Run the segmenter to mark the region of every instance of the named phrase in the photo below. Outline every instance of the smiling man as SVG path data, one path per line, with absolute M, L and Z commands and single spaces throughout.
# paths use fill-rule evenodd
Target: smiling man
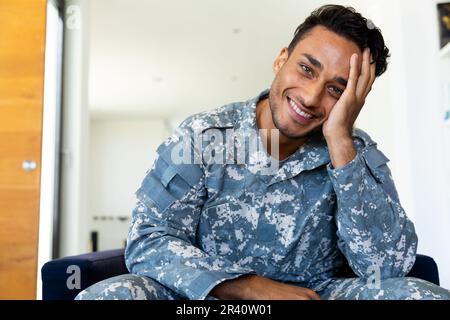
M 282 49 L 273 66 L 275 78 L 270 88 L 249 101 L 231 104 L 188 118 L 170 138 L 158 148 L 158 158 L 137 192 L 138 203 L 134 210 L 126 251 L 126 263 L 131 273 L 103 281 L 81 292 L 77 299 L 431 299 L 450 299 L 450 292 L 424 280 L 406 277 L 415 261 L 417 238 L 413 225 L 402 208 L 387 164 L 388 160 L 365 132 L 352 127 L 376 78 L 386 71 L 388 52 L 380 31 L 353 9 L 340 6 L 328 5 L 317 9 L 298 28 L 290 45 Z M 343 273 L 343 267 L 348 263 L 354 274 Z

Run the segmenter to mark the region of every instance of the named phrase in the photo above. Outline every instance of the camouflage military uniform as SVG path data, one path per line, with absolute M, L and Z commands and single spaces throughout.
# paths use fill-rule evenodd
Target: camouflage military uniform
M 246 152 L 246 164 L 203 162 L 191 164 L 174 164 L 174 151 L 190 132 L 189 144 L 194 156 L 205 155 L 205 144 L 192 143 L 192 138 L 213 130 L 224 133 L 227 128 L 242 133 L 231 138 L 239 143 L 247 143 L 237 138 L 257 129 L 255 114 L 256 103 L 268 94 L 267 89 L 257 97 L 246 102 L 232 104 L 188 118 L 172 136 L 158 148 L 158 157 L 136 194 L 139 201 L 134 209 L 126 251 L 126 264 L 131 273 L 106 280 L 82 292 L 77 299 L 205 299 L 213 288 L 222 281 L 246 274 L 257 274 L 279 281 L 313 289 L 324 299 L 450 299 L 450 292 L 426 281 L 404 277 L 414 264 L 417 245 L 417 237 L 413 225 L 402 208 L 387 164 L 388 160 L 365 132 L 355 129 L 353 134 L 358 153 L 353 161 L 338 169 L 332 168 L 326 143 L 323 138 L 311 139 L 280 164 L 272 174 L 262 173 L 270 164 L 270 155 L 262 151 Z M 346 258 L 357 278 L 340 278 L 339 272 Z

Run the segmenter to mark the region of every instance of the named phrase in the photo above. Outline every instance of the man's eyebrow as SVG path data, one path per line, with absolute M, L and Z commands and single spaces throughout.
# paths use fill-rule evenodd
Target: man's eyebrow
M 305 53 L 302 54 L 302 55 L 307 58 L 312 65 L 320 69 L 321 71 L 323 68 L 323 66 L 320 61 L 315 58 L 309 54 Z
M 346 87 L 347 85 L 348 80 L 347 82 L 347 80 L 341 77 L 337 76 L 336 78 L 335 76 L 335 80 L 343 86 Z
M 306 53 L 303 53 L 302 55 L 307 58 L 312 65 L 320 69 L 321 71 L 323 68 L 323 64 L 322 66 L 321 62 L 311 55 Z M 345 87 L 347 86 L 347 80 L 339 76 L 336 76 L 335 79 L 338 83 Z

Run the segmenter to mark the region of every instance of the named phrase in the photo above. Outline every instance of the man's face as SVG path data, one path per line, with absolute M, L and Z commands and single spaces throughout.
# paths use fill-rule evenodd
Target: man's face
M 340 97 L 345 88 L 348 79 L 350 67 L 350 58 L 354 52 L 361 56 L 361 51 L 355 43 L 321 26 L 317 26 L 310 30 L 298 43 L 289 56 L 285 47 L 275 61 L 273 68 L 276 75 L 270 90 L 269 101 L 274 124 L 280 131 L 282 135 L 292 139 L 298 139 L 307 137 L 321 130 L 323 124 L 327 119 L 333 107 Z

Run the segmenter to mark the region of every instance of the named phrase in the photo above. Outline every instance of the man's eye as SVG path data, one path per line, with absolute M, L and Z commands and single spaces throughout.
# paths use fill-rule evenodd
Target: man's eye
M 312 75 L 312 69 L 305 65 L 301 65 L 301 67 L 305 73 L 306 72 L 308 75 Z
M 330 87 L 331 92 L 335 95 L 340 96 L 342 95 L 343 91 L 343 90 L 337 87 Z

